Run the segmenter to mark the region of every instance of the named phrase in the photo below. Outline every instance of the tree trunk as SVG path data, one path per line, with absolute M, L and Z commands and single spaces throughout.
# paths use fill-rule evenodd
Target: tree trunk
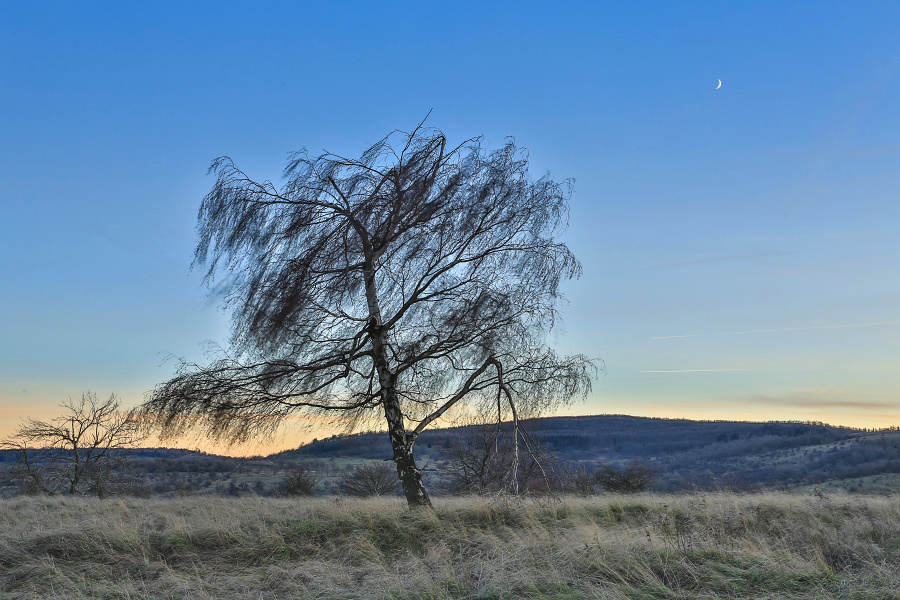
M 431 507 L 431 501 L 422 481 L 422 472 L 416 465 L 412 447 L 413 441 L 406 432 L 401 411 L 394 388 L 392 386 L 388 389 L 382 388 L 382 400 L 388 425 L 394 460 L 396 464 L 399 479 L 408 503 L 410 507 L 420 506 Z
M 381 400 L 384 410 L 398 475 L 409 506 L 414 507 L 420 506 L 431 507 L 431 502 L 422 482 L 422 473 L 416 466 L 412 448 L 415 437 L 407 434 L 396 388 L 396 375 L 389 366 L 386 333 L 383 327 L 377 292 L 375 286 L 373 260 L 368 261 L 365 270 L 366 295 L 370 317 L 370 321 L 368 327 L 372 345 L 374 364 L 379 379 Z

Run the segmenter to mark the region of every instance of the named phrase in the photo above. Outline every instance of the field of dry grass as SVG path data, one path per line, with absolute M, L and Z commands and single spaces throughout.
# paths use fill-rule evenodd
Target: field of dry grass
M 189 599 L 364 598 L 388 599 L 513 598 L 575 599 L 900 598 L 900 498 L 859 496 L 700 494 L 694 495 L 570 498 L 560 502 L 466 499 L 438 500 L 434 511 L 409 511 L 400 501 L 194 497 L 171 499 L 112 499 L 20 498 L 0 501 L 0 598 L 132 598 Z

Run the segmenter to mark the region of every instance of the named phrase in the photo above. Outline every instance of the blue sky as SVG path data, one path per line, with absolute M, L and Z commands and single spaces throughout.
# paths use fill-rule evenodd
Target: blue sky
M 58 403 L 87 389 L 134 404 L 173 373 L 172 355 L 203 361 L 204 341 L 227 343 L 227 318 L 208 300 L 198 273 L 190 273 L 197 208 L 213 180 L 205 173 L 211 159 L 227 153 L 252 177 L 278 181 L 288 152 L 301 148 L 355 155 L 395 128 L 409 129 L 426 115 L 455 142 L 480 134 L 491 149 L 510 136 L 529 150 L 533 175 L 576 180 L 566 241 L 584 264 L 584 276 L 566 286 L 565 327 L 551 337 L 561 349 L 604 358 L 607 368 L 589 400 L 566 410 L 575 414 L 617 413 L 716 419 L 795 419 L 874 427 L 900 424 L 900 112 L 900 5 L 892 2 L 396 3 L 33 3 L 4 4 L 0 27 L 0 436 L 12 429 L 22 415 L 53 417 Z

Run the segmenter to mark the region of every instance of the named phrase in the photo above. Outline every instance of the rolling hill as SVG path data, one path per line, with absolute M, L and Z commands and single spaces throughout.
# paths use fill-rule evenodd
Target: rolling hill
M 820 423 L 703 421 L 635 417 L 620 415 L 551 417 L 523 422 L 530 435 L 565 465 L 593 470 L 600 463 L 619 465 L 638 459 L 659 472 L 653 487 L 656 491 L 791 489 L 813 488 L 882 493 L 900 490 L 900 431 L 896 428 L 874 431 L 831 426 Z M 279 482 L 298 464 L 306 465 L 320 479 L 319 493 L 329 493 L 335 480 L 349 469 L 368 461 L 379 461 L 391 458 L 390 446 L 385 433 L 375 432 L 319 439 L 298 448 L 264 457 L 236 458 L 172 448 L 142 448 L 128 451 L 143 494 L 219 493 L 232 495 L 277 493 Z M 459 427 L 425 431 L 416 442 L 416 456 L 430 488 L 440 490 L 447 477 L 449 452 L 454 442 L 476 434 L 473 428 Z M 11 451 L 0 451 L 0 495 L 16 494 L 1 474 L 12 467 L 17 456 Z
M 525 422 L 525 427 L 542 446 L 552 450 L 559 458 L 591 467 L 601 462 L 620 464 L 636 459 L 646 462 L 661 473 L 655 487 L 665 491 L 726 488 L 740 490 L 768 487 L 789 487 L 809 485 L 838 485 L 848 490 L 882 491 L 895 487 L 896 479 L 892 476 L 900 473 L 900 432 L 896 428 L 874 431 L 832 426 L 819 423 L 779 422 L 701 421 L 636 417 L 620 415 L 551 417 Z M 294 450 L 279 453 L 270 457 L 275 460 L 325 458 L 385 459 L 392 455 L 388 441 L 384 433 L 366 433 L 318 440 Z M 416 444 L 420 464 L 430 464 L 432 469 L 439 469 L 453 438 L 467 435 L 466 428 L 449 428 L 423 432 Z

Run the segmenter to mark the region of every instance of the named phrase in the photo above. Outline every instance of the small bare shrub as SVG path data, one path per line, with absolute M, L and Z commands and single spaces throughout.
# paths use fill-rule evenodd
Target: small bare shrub
M 304 465 L 298 465 L 283 478 L 279 490 L 282 496 L 311 496 L 313 493 L 313 489 L 318 480 Z
M 658 471 L 650 467 L 639 460 L 632 460 L 622 469 L 618 469 L 607 462 L 600 465 L 594 475 L 594 481 L 606 491 L 613 493 L 637 493 L 645 490 L 658 475 Z
M 450 474 L 451 488 L 455 493 L 494 494 L 501 491 L 515 495 L 526 493 L 551 493 L 564 490 L 568 478 L 565 467 L 552 451 L 544 447 L 523 428 L 506 426 L 500 427 L 482 423 L 487 419 L 477 418 L 475 423 L 462 431 L 460 436 L 451 440 L 446 452 L 448 458 L 446 465 Z
M 361 466 L 346 474 L 338 480 L 336 487 L 339 493 L 357 497 L 380 496 L 396 491 L 399 487 L 399 481 L 397 472 L 392 463 L 381 462 L 383 463 L 373 463 Z
M 577 466 L 570 472 L 569 479 L 569 487 L 574 493 L 585 496 L 589 496 L 594 494 L 596 485 L 595 474 L 590 472 L 586 466 Z

